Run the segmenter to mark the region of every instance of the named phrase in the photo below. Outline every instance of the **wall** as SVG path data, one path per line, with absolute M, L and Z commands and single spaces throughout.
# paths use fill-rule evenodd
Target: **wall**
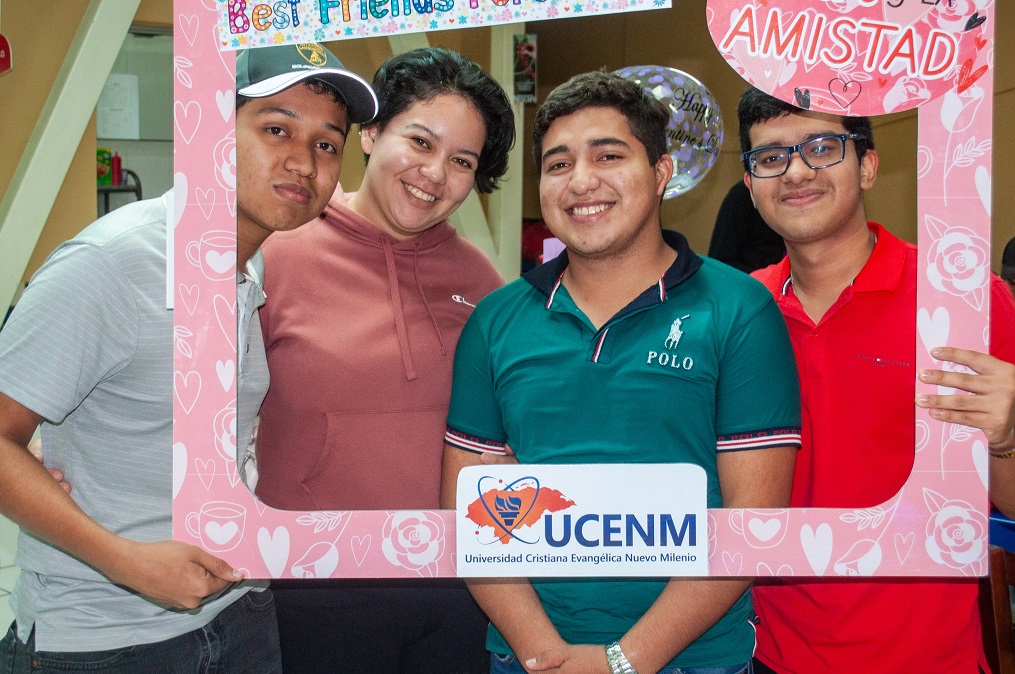
M 174 81 L 173 62 L 173 35 L 142 35 L 128 34 L 125 38 L 111 73 L 137 76 L 139 100 L 139 138 L 130 140 L 98 136 L 97 144 L 120 154 L 123 168 L 133 171 L 141 184 L 143 198 L 152 198 L 163 194 L 173 186 Z M 134 193 L 113 193 L 108 196 L 111 210 L 137 199 Z M 105 214 L 104 205 L 100 199 L 99 214 Z
M 135 15 L 134 22 L 140 24 L 155 26 L 172 26 L 173 6 L 172 0 L 142 0 Z
M 22 155 L 87 6 L 86 2 L 62 2 L 60 12 L 46 12 L 46 49 L 37 48 L 40 37 L 40 15 L 34 2 L 3 2 L 1 29 L 11 42 L 14 68 L 0 77 L 0 101 L 17 101 L 17 105 L 3 105 L 3 132 L 0 136 L 0 157 L 13 158 Z M 29 278 L 55 246 L 74 235 L 95 219 L 97 202 L 95 186 L 95 122 L 94 115 L 84 134 L 27 268 L 25 278 Z M 144 16 L 146 23 L 170 25 L 172 16 L 172 0 L 142 0 L 136 17 Z M 0 161 L 0 193 L 6 193 L 17 165 L 17 161 Z
M 17 101 L 17 105 L 3 105 L 4 122 L 0 142 L 0 157 L 17 158 L 23 154 L 51 87 L 59 71 L 85 9 L 86 3 L 68 3 L 58 12 L 50 12 L 46 14 L 47 49 L 38 49 L 40 16 L 37 8 L 30 2 L 8 2 L 3 4 L 2 31 L 10 39 L 14 68 L 0 77 L 0 101 Z M 94 117 L 63 182 L 43 235 L 49 250 L 56 244 L 74 234 L 94 219 L 96 207 Z M 5 193 L 17 167 L 16 160 L 0 161 L 0 193 Z M 34 270 L 41 261 L 37 252 L 30 263 L 30 270 Z

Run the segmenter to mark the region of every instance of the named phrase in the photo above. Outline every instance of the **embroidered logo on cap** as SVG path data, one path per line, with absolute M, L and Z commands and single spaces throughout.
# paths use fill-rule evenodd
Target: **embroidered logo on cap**
M 298 52 L 308 63 L 315 67 L 322 67 L 326 64 L 328 59 L 325 50 L 319 44 L 313 43 L 303 43 L 295 45 Z

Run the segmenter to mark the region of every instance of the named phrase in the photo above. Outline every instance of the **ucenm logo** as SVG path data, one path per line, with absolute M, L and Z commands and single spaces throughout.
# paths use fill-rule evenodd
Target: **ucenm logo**
M 475 536 L 485 539 L 484 544 L 499 542 L 506 545 L 513 540 L 529 545 L 540 543 L 541 537 L 534 529 L 542 519 L 546 545 L 557 548 L 568 546 L 572 540 L 582 547 L 629 547 L 635 545 L 654 547 L 697 545 L 697 516 L 692 513 L 650 513 L 638 515 L 630 513 L 585 513 L 574 517 L 569 513 L 554 515 L 577 505 L 558 490 L 542 486 L 537 478 L 530 476 L 519 478 L 507 484 L 501 479 L 483 475 L 477 482 L 479 497 L 467 507 L 466 518 L 478 526 Z
M 503 480 L 484 475 L 478 481 L 479 498 L 468 506 L 466 517 L 481 528 L 475 533 L 480 537 L 487 526 L 493 530 L 493 539 L 490 543 L 497 541 L 506 544 L 513 540 L 528 544 L 534 544 L 539 541 L 539 537 L 526 532 L 523 539 L 520 529 L 531 530 L 544 514 L 560 511 L 575 506 L 574 502 L 555 489 L 542 487 L 538 479 L 530 476 L 520 478 L 506 485 Z

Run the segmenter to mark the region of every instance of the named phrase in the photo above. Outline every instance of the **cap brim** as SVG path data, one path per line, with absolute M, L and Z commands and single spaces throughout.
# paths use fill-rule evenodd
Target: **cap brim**
M 347 104 L 349 122 L 354 123 L 364 123 L 369 121 L 377 114 L 378 104 L 376 95 L 370 85 L 356 74 L 345 70 L 329 68 L 317 68 L 313 69 L 300 70 L 275 76 L 250 85 L 239 90 L 238 95 L 254 98 L 264 97 L 276 94 L 302 81 L 309 79 L 317 79 L 325 82 L 341 93 Z

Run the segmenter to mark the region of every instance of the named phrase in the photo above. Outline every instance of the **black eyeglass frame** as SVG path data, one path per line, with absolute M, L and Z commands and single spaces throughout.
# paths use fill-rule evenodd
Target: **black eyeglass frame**
M 767 146 L 751 150 L 742 154 L 741 158 L 751 175 L 756 178 L 771 178 L 780 177 L 787 172 L 792 162 L 792 157 L 794 153 L 798 154 L 805 165 L 814 170 L 828 168 L 844 161 L 846 154 L 846 141 L 851 140 L 855 142 L 864 140 L 864 136 L 857 134 L 825 134 L 805 141 L 794 146 Z M 805 155 L 801 152 L 801 148 L 805 145 L 830 138 L 838 138 L 842 144 L 842 154 L 837 160 L 829 163 L 815 166 L 810 163 Z M 757 165 L 755 157 L 758 153 L 773 150 L 787 150 L 787 160 L 784 168 L 780 173 L 768 175 L 758 175 L 754 172 Z

